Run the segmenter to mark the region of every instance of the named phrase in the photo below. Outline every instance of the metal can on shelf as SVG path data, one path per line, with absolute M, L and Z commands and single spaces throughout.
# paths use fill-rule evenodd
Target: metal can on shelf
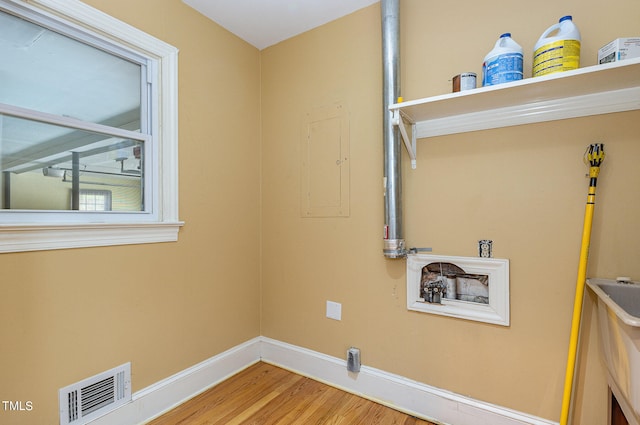
M 468 90 L 476 88 L 476 83 L 477 77 L 476 73 L 470 72 L 465 72 L 467 73 L 462 73 L 453 77 L 453 92 L 456 92 Z

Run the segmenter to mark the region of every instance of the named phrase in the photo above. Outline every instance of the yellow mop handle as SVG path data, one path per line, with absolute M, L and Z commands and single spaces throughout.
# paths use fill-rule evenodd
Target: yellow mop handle
M 591 144 L 585 155 L 585 160 L 590 166 L 590 171 L 589 173 L 590 181 L 586 206 L 577 281 L 571 330 L 562 407 L 560 425 L 567 425 L 568 423 L 577 354 L 584 289 L 585 284 L 594 208 L 596 186 L 601 164 L 605 157 L 603 144 Z

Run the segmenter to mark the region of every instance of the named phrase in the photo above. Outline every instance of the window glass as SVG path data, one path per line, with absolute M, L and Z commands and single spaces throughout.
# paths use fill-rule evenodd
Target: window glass
M 141 112 L 141 91 L 142 65 L 129 60 L 7 13 L 0 11 L 0 103 L 116 127 L 140 128 Z
M 100 40 L 80 41 L 0 10 L 0 107 L 0 136 L 1 206 L 3 210 L 34 210 L 57 211 L 61 210 L 96 211 L 81 208 L 80 195 L 82 190 L 106 188 L 111 191 L 112 208 L 99 211 L 145 212 L 145 181 L 150 178 L 145 172 L 145 141 L 140 131 L 148 132 L 147 118 L 142 112 L 148 110 L 146 103 L 146 66 L 143 61 L 136 62 L 134 55 L 112 45 L 109 52 L 99 48 Z M 122 137 L 129 132 L 134 133 L 127 137 Z
M 113 211 L 144 211 L 144 141 L 70 128 L 13 117 L 0 115 L 0 167 L 2 171 L 2 207 L 6 210 L 80 210 L 79 195 L 81 190 L 107 188 L 112 191 Z

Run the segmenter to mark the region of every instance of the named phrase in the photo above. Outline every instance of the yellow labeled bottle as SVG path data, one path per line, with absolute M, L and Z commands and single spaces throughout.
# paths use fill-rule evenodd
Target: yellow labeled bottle
M 553 73 L 571 70 L 579 68 L 580 60 L 580 51 L 581 39 L 579 30 L 572 21 L 572 16 L 563 16 L 558 23 L 548 28 L 541 36 L 534 48 L 533 65 L 533 70 L 532 74 L 534 77 Z

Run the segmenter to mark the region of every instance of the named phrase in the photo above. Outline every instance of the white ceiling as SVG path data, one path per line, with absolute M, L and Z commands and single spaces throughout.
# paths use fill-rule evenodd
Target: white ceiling
M 187 4 L 234 34 L 261 50 L 265 48 L 363 8 L 378 2 L 380 0 L 182 0 Z

